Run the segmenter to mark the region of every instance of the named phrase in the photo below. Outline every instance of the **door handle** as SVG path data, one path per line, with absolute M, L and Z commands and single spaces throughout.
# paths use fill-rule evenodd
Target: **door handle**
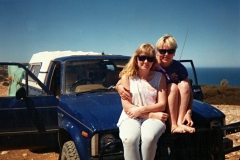
M 58 116 L 60 117 L 64 117 L 64 115 L 63 114 L 58 112 Z

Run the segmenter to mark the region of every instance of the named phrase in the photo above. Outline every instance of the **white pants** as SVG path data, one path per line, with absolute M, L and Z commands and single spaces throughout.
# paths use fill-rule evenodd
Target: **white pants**
M 124 156 L 125 160 L 142 160 L 153 160 L 155 156 L 157 145 L 158 140 L 159 138 L 164 132 L 166 128 L 165 124 L 161 121 L 156 119 L 148 119 L 144 120 L 140 119 L 133 119 L 130 118 L 123 120 L 120 125 L 119 128 L 120 133 L 119 134 L 123 144 L 124 150 Z M 141 140 L 141 153 L 139 149 L 140 145 L 140 138 Z

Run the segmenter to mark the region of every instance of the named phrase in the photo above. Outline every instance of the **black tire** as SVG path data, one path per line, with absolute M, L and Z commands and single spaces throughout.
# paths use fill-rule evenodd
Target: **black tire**
M 80 158 L 76 149 L 75 145 L 73 141 L 68 141 L 64 143 L 61 154 L 61 160 L 80 160 Z

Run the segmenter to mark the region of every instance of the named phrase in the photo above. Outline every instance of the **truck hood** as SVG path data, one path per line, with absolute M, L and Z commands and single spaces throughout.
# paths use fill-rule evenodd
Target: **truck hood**
M 77 119 L 77 120 L 81 122 L 92 130 L 102 130 L 102 129 L 106 130 L 118 129 L 116 125 L 120 116 L 122 109 L 122 107 L 120 97 L 117 92 L 100 92 L 102 93 L 98 93 L 82 94 L 77 96 L 75 95 L 62 95 L 60 100 L 62 104 L 60 107 L 62 109 L 70 115 Z
M 200 115 L 208 119 L 209 117 L 209 119 L 219 117 L 224 118 L 225 116 L 220 110 L 212 106 L 211 105 L 201 101 L 195 100 L 194 101 L 193 106 L 193 110 L 195 113 Z
M 193 114 L 192 118 L 195 126 L 202 127 L 209 127 L 209 126 L 212 121 L 216 121 L 223 122 L 225 117 L 225 115 L 218 109 L 208 104 L 201 101 L 195 100 L 194 99 L 193 108 Z

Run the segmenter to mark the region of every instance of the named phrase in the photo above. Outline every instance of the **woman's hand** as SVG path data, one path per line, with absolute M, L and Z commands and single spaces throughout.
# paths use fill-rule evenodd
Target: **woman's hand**
M 123 85 L 119 84 L 117 88 L 117 90 L 120 96 L 123 100 L 129 100 L 127 101 L 131 102 L 131 95 L 130 90 L 126 89 Z
M 186 123 L 186 125 L 192 127 L 194 123 L 193 122 L 191 116 L 191 114 L 187 112 L 184 117 L 182 122 L 183 124 Z
M 142 109 L 139 105 L 139 107 L 137 106 L 135 107 L 133 107 L 128 110 L 126 114 L 131 118 L 136 118 L 140 116 L 143 112 L 142 113 Z
M 168 117 L 168 114 L 163 112 L 153 112 L 149 113 L 149 118 L 157 119 L 162 121 L 163 122 L 167 121 Z

